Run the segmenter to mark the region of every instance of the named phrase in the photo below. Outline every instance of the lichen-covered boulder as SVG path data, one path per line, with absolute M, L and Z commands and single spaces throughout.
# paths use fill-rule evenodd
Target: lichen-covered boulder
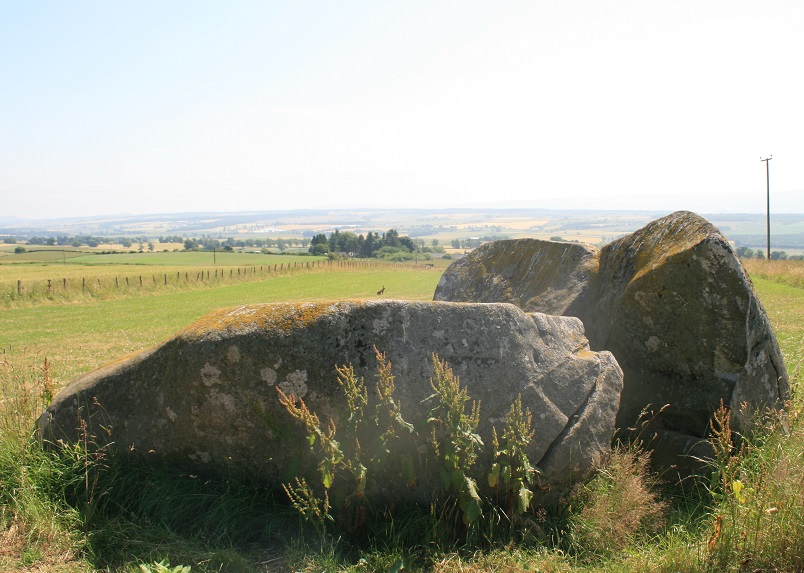
M 748 416 L 764 407 L 780 407 L 789 397 L 789 379 L 773 330 L 749 279 L 725 238 L 707 221 L 691 212 L 678 212 L 655 221 L 636 232 L 611 243 L 599 250 L 578 245 L 573 248 L 576 260 L 556 256 L 559 247 L 547 241 L 502 241 L 484 246 L 446 272 L 434 295 L 437 300 L 512 302 L 531 312 L 558 312 L 582 319 L 592 348 L 612 351 L 624 372 L 624 388 L 618 420 L 620 429 L 633 425 L 644 408 L 668 406 L 653 422 L 651 429 L 658 439 L 655 456 L 662 465 L 685 465 L 683 454 L 705 454 L 700 440 L 706 436 L 711 415 L 722 402 L 734 411 L 734 428 L 745 430 Z M 516 255 L 529 258 L 514 265 L 510 259 Z M 487 284 L 508 285 L 492 292 Z
M 498 240 L 484 244 L 450 266 L 442 277 L 435 292 L 435 300 L 459 302 L 510 302 L 526 310 L 553 315 L 577 316 L 578 308 L 588 298 L 589 280 L 596 272 L 598 267 L 598 251 L 594 247 L 577 243 L 566 243 L 529 239 Z
M 492 427 L 499 433 L 513 401 L 521 394 L 523 407 L 531 409 L 536 432 L 527 452 L 542 471 L 541 480 L 559 487 L 586 475 L 609 449 L 623 376 L 611 353 L 590 351 L 579 319 L 526 313 L 512 304 L 468 304 L 389 301 L 253 305 L 217 311 L 191 325 L 160 346 L 77 379 L 58 396 L 38 421 L 47 440 L 79 440 L 82 419 L 98 443 L 197 472 L 241 472 L 277 486 L 299 476 L 315 480 L 316 462 L 301 426 L 280 403 L 277 388 L 302 401 L 326 424 L 330 418 L 338 428 L 347 424 L 346 400 L 336 378 L 335 366 L 351 364 L 373 394 L 377 376 L 375 348 L 386 353 L 395 377 L 395 402 L 401 405 L 403 417 L 426 439 L 433 392 L 430 382 L 434 354 L 448 363 L 472 398 L 480 402 L 479 434 L 486 445 L 476 467 L 479 477 L 491 467 Z M 427 501 L 438 481 L 428 471 L 426 444 L 418 442 L 413 453 L 421 459 L 414 488 L 399 475 L 376 475 L 369 482 L 370 494 L 384 498 Z

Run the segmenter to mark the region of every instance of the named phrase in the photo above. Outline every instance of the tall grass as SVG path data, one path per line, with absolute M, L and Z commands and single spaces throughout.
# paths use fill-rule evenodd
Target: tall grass
M 742 264 L 751 277 L 758 277 L 780 283 L 799 288 L 804 288 L 804 261 L 791 260 L 742 259 Z

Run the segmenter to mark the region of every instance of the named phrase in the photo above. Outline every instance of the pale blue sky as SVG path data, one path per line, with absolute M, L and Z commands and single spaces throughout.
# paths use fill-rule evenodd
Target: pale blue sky
M 772 212 L 804 212 L 804 3 L 799 0 L 638 0 L 474 1 L 256 2 L 161 1 L 113 2 L 0 0 L 0 217 L 50 218 L 64 216 L 211 210 L 223 211 L 334 207 L 518 206 L 764 212 L 765 172 L 759 156 L 771 155 Z

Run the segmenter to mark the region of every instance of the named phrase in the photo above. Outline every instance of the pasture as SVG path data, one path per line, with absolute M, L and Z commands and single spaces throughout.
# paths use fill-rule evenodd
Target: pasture
M 516 530 L 485 539 L 460 540 L 436 514 L 410 515 L 395 521 L 378 521 L 371 540 L 350 540 L 334 531 L 321 535 L 306 527 L 289 509 L 230 482 L 178 480 L 175 475 L 140 470 L 122 474 L 107 462 L 78 449 L 61 456 L 42 450 L 31 436 L 32 426 L 48 395 L 79 374 L 162 341 L 212 309 L 260 302 L 379 298 L 376 291 L 386 287 L 384 298 L 430 300 L 443 270 L 411 265 L 323 266 L 293 272 L 256 274 L 253 279 L 118 293 L 108 297 L 47 298 L 0 309 L 0 481 L 0 571 L 102 572 L 170 571 L 155 562 L 189 565 L 193 572 L 337 571 L 358 572 L 416 570 L 444 573 L 492 571 L 725 571 L 756 570 L 799 571 L 804 553 L 804 435 L 799 418 L 802 412 L 800 368 L 804 365 L 804 289 L 795 281 L 803 262 L 784 267 L 768 263 L 751 265 L 753 281 L 778 336 L 795 387 L 790 419 L 765 428 L 751 440 L 747 453 L 728 456 L 731 479 L 745 486 L 742 498 L 729 490 L 709 489 L 708 481 L 660 491 L 666 514 L 660 529 L 634 533 L 620 551 L 592 550 L 589 539 L 610 540 L 621 534 L 620 516 L 641 510 L 630 504 L 642 478 L 605 467 L 598 497 L 616 504 L 606 508 L 608 519 L 595 521 L 580 512 L 519 522 Z M 26 280 L 46 280 L 55 268 L 80 274 L 88 265 L 14 265 Z M 131 274 L 180 273 L 200 263 L 181 265 L 153 262 L 136 267 Z M 109 259 L 108 267 L 91 266 L 107 279 L 133 266 Z

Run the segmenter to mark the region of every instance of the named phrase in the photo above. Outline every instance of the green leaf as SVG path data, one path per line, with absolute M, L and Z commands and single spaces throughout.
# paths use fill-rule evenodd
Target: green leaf
M 412 457 L 410 454 L 404 454 L 401 458 L 401 468 L 404 480 L 408 487 L 413 487 L 416 485 L 417 479 L 416 473 Z
M 464 479 L 464 490 L 473 500 L 480 501 L 480 498 L 477 489 L 475 480 L 467 476 Z
M 499 463 L 495 462 L 492 466 L 491 471 L 488 476 L 488 482 L 490 487 L 496 488 L 499 481 L 500 470 Z
M 452 473 L 450 480 L 452 487 L 457 491 L 461 491 L 464 481 L 465 476 L 463 471 L 459 469 L 455 469 Z
M 473 523 L 482 515 L 482 511 L 479 500 L 472 499 L 468 502 L 463 510 L 463 520 L 466 525 Z
M 533 492 L 532 492 L 523 485 L 520 489 L 518 495 L 518 501 L 519 513 L 525 513 L 528 509 L 533 496 Z
M 511 466 L 507 464 L 503 466 L 502 473 L 502 477 L 505 484 L 509 483 L 511 479 L 512 474 L 512 470 Z
M 398 573 L 405 568 L 404 565 L 403 561 L 400 557 L 392 566 L 390 570 L 389 568 L 389 573 Z
M 329 489 L 333 482 L 334 478 L 334 474 L 331 462 L 328 460 L 324 460 L 321 464 L 321 470 L 322 482 L 325 488 Z

